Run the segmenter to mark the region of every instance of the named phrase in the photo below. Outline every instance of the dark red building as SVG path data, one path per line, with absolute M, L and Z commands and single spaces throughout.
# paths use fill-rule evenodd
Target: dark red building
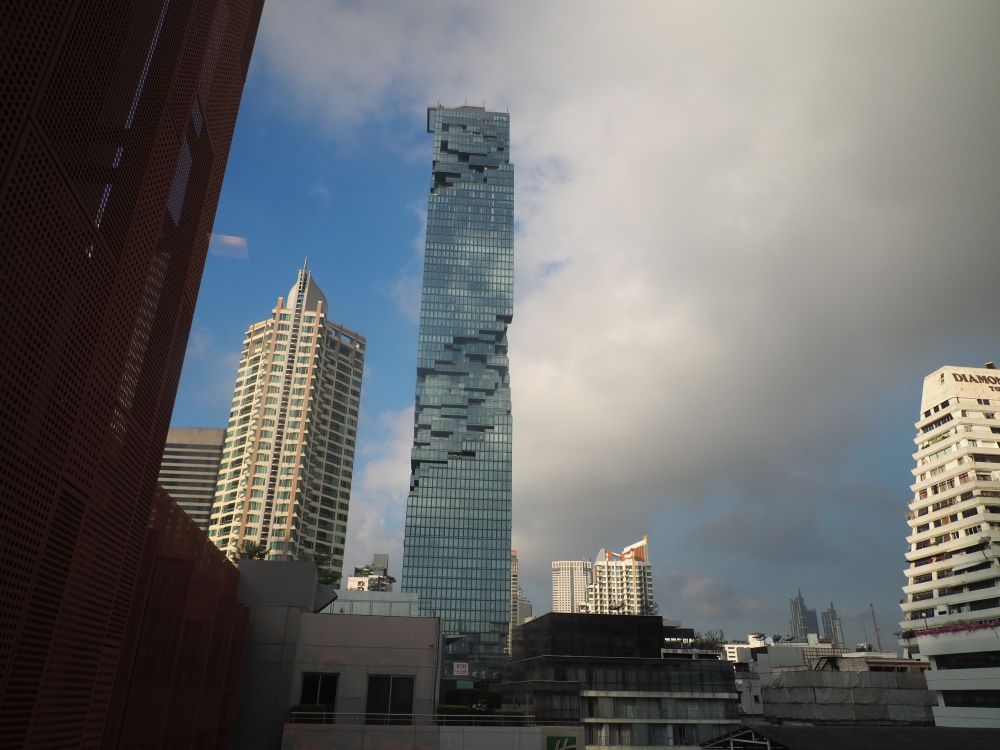
M 100 745 L 113 722 L 112 705 L 137 586 L 158 471 L 235 120 L 263 0 L 9 0 L 0 4 L 0 537 L 0 747 L 75 747 Z
M 231 748 L 245 634 L 249 609 L 238 604 L 238 570 L 173 499 L 160 487 L 155 495 L 127 631 L 104 742 L 107 747 L 157 748 L 162 747 Z

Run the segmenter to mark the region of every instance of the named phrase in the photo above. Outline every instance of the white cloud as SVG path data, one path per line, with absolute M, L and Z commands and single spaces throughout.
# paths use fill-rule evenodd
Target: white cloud
M 217 256 L 235 258 L 244 260 L 248 258 L 248 243 L 245 237 L 213 233 L 210 236 L 209 249 L 209 253 Z
M 324 182 L 317 182 L 307 191 L 307 196 L 311 198 L 315 198 L 323 207 L 331 207 L 333 196 L 331 189 Z
M 472 101 L 510 110 L 517 186 L 517 301 L 510 341 L 515 428 L 515 544 L 541 598 L 549 559 L 592 554 L 610 535 L 628 542 L 667 517 L 695 537 L 710 523 L 698 514 L 708 503 L 737 515 L 754 508 L 759 531 L 770 526 L 779 548 L 747 544 L 739 570 L 751 576 L 781 556 L 781 530 L 799 540 L 792 560 L 825 559 L 829 505 L 849 495 L 823 494 L 827 478 L 867 451 L 884 450 L 871 436 L 886 402 L 903 386 L 916 406 L 920 378 L 946 354 L 979 358 L 981 343 L 993 345 L 1000 301 L 997 297 L 1000 175 L 1000 107 L 995 72 L 1000 64 L 997 6 L 969 6 L 961 13 L 936 3 L 463 3 L 340 3 L 270 0 L 258 42 L 265 78 L 292 107 L 346 142 L 360 123 L 403 115 L 413 120 L 413 144 L 423 142 L 422 113 L 426 104 Z M 773 587 L 790 597 L 801 570 L 771 570 Z M 895 600 L 898 570 L 879 570 L 880 594 Z M 846 525 L 866 523 L 867 507 L 843 502 Z M 905 486 L 907 477 L 868 475 L 868 482 Z M 677 552 L 655 547 L 653 558 L 668 566 Z M 868 555 L 847 543 L 839 555 Z M 902 540 L 902 521 L 884 534 Z M 909 426 L 902 423 L 898 441 L 909 441 Z
M 402 561 L 402 523 L 409 486 L 409 459 L 413 433 L 413 405 L 404 409 L 381 413 L 370 423 L 363 418 L 359 443 L 363 447 L 356 459 L 345 555 L 345 571 L 369 562 L 374 553 L 389 553 L 392 572 L 398 579 Z
M 394 277 L 386 293 L 406 319 L 414 323 L 419 322 L 420 314 L 423 254 L 426 231 L 427 214 L 425 206 L 413 204 L 409 208 L 419 220 L 418 229 L 413 238 L 413 254 L 402 270 Z

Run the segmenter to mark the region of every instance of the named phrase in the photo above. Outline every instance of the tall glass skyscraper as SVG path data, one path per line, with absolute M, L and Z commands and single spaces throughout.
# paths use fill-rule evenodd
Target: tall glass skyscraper
M 421 613 L 441 617 L 446 635 L 445 675 L 487 679 L 497 678 L 507 635 L 510 609 L 511 500 L 511 405 L 506 333 L 513 313 L 513 167 L 509 161 L 509 115 L 469 106 L 446 108 L 438 106 L 428 109 L 428 131 L 434 135 L 434 157 L 428 209 L 417 370 L 414 441 L 405 528 L 402 591 L 419 593 Z

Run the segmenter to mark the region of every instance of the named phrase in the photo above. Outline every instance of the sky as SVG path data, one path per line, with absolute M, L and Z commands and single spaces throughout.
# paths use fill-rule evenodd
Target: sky
M 914 433 L 923 376 L 945 364 L 976 366 L 1000 356 L 1000 43 L 1000 6 L 993 1 L 796 2 L 354 2 L 267 0 L 243 98 L 173 419 L 177 426 L 224 426 L 243 334 L 285 295 L 305 257 L 330 301 L 330 318 L 367 336 L 367 353 L 346 555 L 348 567 L 386 551 L 398 576 L 409 469 L 423 230 L 433 144 L 426 130 L 426 106 L 475 104 L 510 112 L 515 180 L 515 313 L 509 336 L 513 408 L 513 546 L 519 551 L 521 579 L 537 615 L 549 610 L 551 560 L 593 558 L 600 547 L 620 549 L 648 534 L 660 613 L 691 626 L 742 639 L 748 632 L 789 633 L 789 600 L 800 586 L 811 608 L 835 603 L 851 643 L 873 637 L 869 603 L 873 604 L 885 646 L 898 626 Z

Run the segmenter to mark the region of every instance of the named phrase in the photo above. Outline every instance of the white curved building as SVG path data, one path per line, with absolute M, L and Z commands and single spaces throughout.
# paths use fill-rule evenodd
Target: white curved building
M 917 428 L 913 492 L 906 517 L 909 527 L 905 595 L 901 603 L 903 614 L 901 642 L 908 654 L 928 657 L 932 667 L 927 673 L 928 688 L 939 695 L 934 714 L 938 726 L 1000 727 L 1000 496 L 1000 372 L 989 363 L 986 368 L 943 367 L 925 378 Z

